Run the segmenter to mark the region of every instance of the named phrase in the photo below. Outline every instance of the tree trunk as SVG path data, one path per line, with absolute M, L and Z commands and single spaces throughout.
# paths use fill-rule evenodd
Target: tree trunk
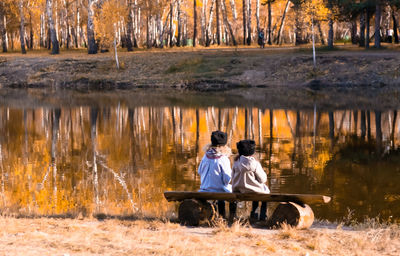
M 303 37 L 303 16 L 302 7 L 300 3 L 297 3 L 294 8 L 295 14 L 295 37 L 296 35 L 295 41 L 295 45 L 300 45 L 305 43 L 305 41 Z
M 244 0 L 242 1 L 243 9 L 242 7 L 243 11 L 243 42 L 244 46 L 246 43 L 246 35 L 247 35 L 246 31 L 247 27 L 246 12 L 246 4 L 247 6 L 246 0 Z
M 88 54 L 97 54 L 98 51 L 97 46 L 95 41 L 94 28 L 94 23 L 93 19 L 94 15 L 94 11 L 93 6 L 96 1 L 97 3 L 97 0 L 88 0 L 88 12 L 87 31 L 87 38 L 88 50 Z M 47 0 L 50 1 L 52 0 Z
M 234 46 L 237 46 L 237 41 L 236 41 L 234 33 L 232 28 L 227 17 L 227 12 L 226 7 L 225 0 L 222 0 L 221 5 L 222 13 L 224 21 L 229 30 L 230 35 Z
M 127 28 L 126 43 L 127 51 L 129 52 L 133 51 L 132 37 L 133 27 L 133 15 L 134 15 L 133 11 L 133 7 L 132 0 L 129 0 L 128 3 L 128 17 Z
M 42 47 L 40 48 L 45 47 L 44 41 L 45 29 L 45 16 L 46 15 L 42 14 L 40 16 L 40 33 L 39 38 L 40 36 L 39 42 L 39 46 Z
M 379 0 L 376 5 L 375 18 L 375 38 L 374 47 L 376 48 L 380 48 L 381 46 L 381 38 L 380 31 L 381 13 L 381 4 Z
M 53 15 L 53 0 L 47 0 L 46 3 L 46 7 L 48 22 L 50 36 L 51 46 L 52 49 L 51 54 L 59 54 L 59 43 L 57 37 L 56 31 L 54 26 Z
M 28 45 L 29 49 L 31 49 L 32 51 L 33 47 L 34 36 L 33 29 L 32 14 L 33 13 L 29 13 L 30 17 L 30 23 L 29 21 L 30 26 L 29 24 L 30 30 L 29 45 L 29 47 Z
M 221 29 L 220 18 L 219 11 L 220 7 L 219 6 L 219 1 L 221 0 L 216 0 L 216 26 L 217 40 L 217 44 L 220 45 L 221 43 Z
M 139 13 L 140 9 L 139 9 L 137 4 L 137 0 L 135 0 L 134 3 L 134 17 L 133 24 L 134 22 L 133 39 L 133 46 L 134 48 L 138 48 L 138 41 L 139 25 L 138 25 L 140 20 Z
M 69 15 L 70 17 L 69 12 L 69 4 L 67 0 L 66 5 L 66 15 L 65 19 L 66 31 L 66 47 L 68 50 L 71 46 L 71 35 L 70 30 Z
M 247 37 L 247 45 L 251 45 L 251 27 L 252 23 L 251 12 L 252 11 L 251 8 L 251 0 L 248 0 L 247 5 L 247 16 L 248 20 L 247 25 L 248 26 L 247 31 L 248 36 Z
M 6 17 L 4 11 L 4 3 L 0 3 L 0 29 L 2 44 L 2 52 L 4 52 L 4 53 L 8 51 L 7 46 L 8 40 L 7 35 L 6 24 Z
M 366 39 L 365 46 L 367 50 L 369 48 L 370 40 L 370 14 L 371 14 L 369 10 L 367 10 L 366 15 Z
M 206 18 L 207 20 L 206 13 L 206 9 L 208 1 L 209 0 L 203 0 L 202 5 L 203 5 L 202 7 L 201 24 L 201 34 L 202 32 L 201 40 L 201 44 L 206 45 L 206 40 L 207 42 L 206 35 L 207 31 L 206 26 Z
M 160 34 L 160 48 L 163 48 L 164 46 L 163 38 L 164 38 L 165 31 L 167 31 L 168 22 L 169 18 L 172 14 L 172 10 L 171 9 L 167 16 L 163 26 L 162 31 Z M 167 44 L 168 46 L 168 43 Z
M 177 44 L 178 47 L 183 46 L 181 45 L 182 33 L 182 27 L 181 6 L 181 0 L 177 0 L 177 15 L 178 27 Z
M 317 25 L 319 33 L 320 40 L 322 45 L 325 45 L 325 41 L 323 33 L 321 26 L 321 22 L 319 21 L 315 22 L 317 23 Z
M 351 41 L 353 45 L 357 44 L 357 22 L 355 16 L 353 19 L 352 17 L 351 24 Z
M 334 37 L 333 20 L 333 7 L 332 0 L 329 0 L 328 3 L 329 14 L 328 15 L 328 24 L 329 28 L 328 35 L 328 47 L 329 49 L 333 49 L 334 45 Z
M 268 221 L 268 226 L 272 227 L 279 228 L 284 224 L 286 224 L 292 227 L 299 229 L 305 229 L 309 228 L 313 224 L 314 218 L 314 214 L 311 208 L 306 203 L 302 206 L 292 202 L 287 203 L 280 203 L 273 213 L 271 217 Z
M 215 216 L 215 211 L 213 206 L 209 202 L 192 199 L 187 199 L 180 203 L 178 211 L 178 216 L 180 224 L 190 226 L 197 226 L 203 221 L 208 221 L 208 222 L 212 221 Z
M 277 37 L 276 42 L 279 46 L 281 43 L 281 36 L 285 22 L 286 15 L 288 11 L 290 4 L 290 0 L 288 0 L 286 4 L 286 6 L 284 12 L 282 16 L 281 23 L 279 28 Z
M 362 10 L 360 14 L 360 33 L 359 46 L 361 47 L 365 47 L 365 10 Z
M 25 43 L 25 38 L 24 40 L 25 32 L 24 15 L 23 4 L 23 0 L 20 0 L 19 4 L 20 18 L 20 36 L 21 50 L 22 54 L 26 54 Z
M 194 23 L 193 28 L 193 47 L 196 47 L 197 33 L 197 0 L 193 0 L 193 25 Z
M 395 16 L 395 13 L 392 9 L 393 28 L 394 42 L 396 44 L 400 43 L 399 42 L 398 29 L 399 28 L 398 25 L 397 20 Z
M 272 45 L 272 32 L 271 28 L 272 24 L 272 13 L 271 4 L 271 0 L 269 0 L 268 3 L 268 45 Z
M 230 2 L 232 14 L 234 21 L 235 23 L 237 19 L 237 12 L 236 7 L 235 0 L 230 0 Z M 226 7 L 225 3 L 224 4 Z M 226 8 L 225 9 L 226 11 Z
M 171 12 L 170 18 L 169 35 L 169 46 L 172 47 L 173 47 L 173 1 L 171 0 L 170 4 L 170 8 Z
M 260 0 L 257 0 L 256 3 L 256 17 L 257 29 L 257 33 L 261 32 L 260 31 Z
M 162 15 L 163 17 L 164 9 L 161 14 L 161 10 L 159 10 L 159 12 L 157 14 L 157 23 L 158 37 L 159 41 L 158 46 L 159 48 L 163 48 L 164 46 L 164 42 L 163 38 L 164 32 L 164 28 L 162 20 Z M 167 15 L 168 17 L 168 14 Z
M 214 5 L 216 0 L 212 0 L 212 2 L 210 8 L 209 20 L 207 25 L 206 40 L 206 45 L 207 47 L 210 46 L 211 42 L 210 35 L 211 37 L 211 29 L 213 17 L 214 9 Z
M 150 14 L 148 14 L 146 18 L 146 45 L 147 49 L 150 49 L 151 47 L 150 30 Z

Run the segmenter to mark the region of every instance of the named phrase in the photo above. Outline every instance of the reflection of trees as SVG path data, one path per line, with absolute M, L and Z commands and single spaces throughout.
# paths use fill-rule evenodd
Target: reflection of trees
M 385 219 L 391 216 L 400 216 L 400 206 L 399 202 L 400 186 L 397 185 L 400 178 L 400 149 L 394 149 L 384 152 L 384 146 L 382 140 L 382 125 L 381 112 L 375 110 L 375 117 L 376 139 L 370 138 L 366 140 L 365 135 L 366 126 L 370 127 L 370 118 L 366 118 L 365 111 L 361 111 L 361 136 L 357 136 L 357 129 L 351 136 L 347 136 L 346 140 L 339 148 L 330 161 L 326 165 L 322 187 L 328 187 L 334 196 L 333 207 L 329 211 L 324 213 L 328 215 L 345 216 L 348 208 L 354 210 L 355 216 L 360 219 L 367 215 L 371 217 L 380 216 Z
M 21 109 L 0 109 L 0 137 L 2 188 L 6 204 L 18 210 L 22 208 L 44 214 L 82 211 L 88 213 L 95 209 L 111 213 L 132 213 L 136 203 L 143 212 L 163 212 L 168 206 L 162 195 L 163 190 L 197 190 L 199 186 L 197 167 L 204 153 L 203 148 L 209 141 L 210 132 L 218 128 L 229 133 L 228 145 L 234 148 L 237 141 L 247 137 L 257 140 L 257 155 L 268 174 L 270 185 L 274 192 L 336 194 L 337 190 L 344 195 L 340 186 L 351 174 L 333 169 L 328 171 L 324 164 L 332 157 L 331 152 L 340 152 L 355 135 L 374 143 L 375 151 L 384 154 L 389 139 L 392 153 L 396 147 L 395 137 L 397 113 L 358 111 L 337 111 L 328 113 L 304 110 L 273 110 L 265 111 L 255 108 L 190 108 L 175 106 L 160 107 L 146 106 L 130 108 L 118 104 L 99 108 L 80 107 L 55 110 L 43 108 L 25 110 Z M 358 166 L 354 166 L 353 174 L 358 172 Z M 336 160 L 336 153 L 330 165 Z M 323 186 L 319 185 L 323 176 Z M 57 210 L 52 209 L 57 202 Z M 388 195 L 391 200 L 396 197 Z M 344 200 L 337 204 L 345 204 Z

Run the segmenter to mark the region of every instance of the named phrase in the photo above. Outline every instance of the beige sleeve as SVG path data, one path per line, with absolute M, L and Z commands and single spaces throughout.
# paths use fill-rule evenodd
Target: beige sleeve
M 256 166 L 256 170 L 255 174 L 257 179 L 260 183 L 266 183 L 267 181 L 267 175 L 263 169 L 260 163 L 258 162 Z

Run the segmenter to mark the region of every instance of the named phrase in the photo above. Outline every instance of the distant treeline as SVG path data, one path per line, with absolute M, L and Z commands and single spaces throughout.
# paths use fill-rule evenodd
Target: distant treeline
M 48 48 L 54 54 L 59 53 L 60 49 L 87 48 L 90 55 L 101 51 L 107 51 L 112 45 L 126 48 L 129 52 L 139 47 L 156 48 L 180 46 L 242 45 L 250 45 L 264 42 L 269 45 L 276 44 L 306 44 L 310 42 L 313 34 L 322 45 L 333 47 L 335 42 L 346 41 L 368 48 L 371 42 L 379 49 L 382 41 L 398 43 L 399 15 L 400 0 L 237 0 L 0 0 L 0 38 L 3 52 L 20 48 L 23 54 L 28 49 Z M 263 35 L 263 42 L 258 36 Z

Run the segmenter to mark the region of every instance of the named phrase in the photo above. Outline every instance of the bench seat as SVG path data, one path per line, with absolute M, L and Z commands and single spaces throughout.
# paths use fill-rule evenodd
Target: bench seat
M 175 191 L 167 191 L 163 193 L 167 201 L 182 201 L 186 199 L 209 200 L 241 201 L 252 201 L 275 202 L 292 202 L 304 204 L 316 204 L 329 203 L 331 199 L 329 196 L 308 194 L 277 194 L 245 193 L 231 193 L 209 192 L 197 192 Z

